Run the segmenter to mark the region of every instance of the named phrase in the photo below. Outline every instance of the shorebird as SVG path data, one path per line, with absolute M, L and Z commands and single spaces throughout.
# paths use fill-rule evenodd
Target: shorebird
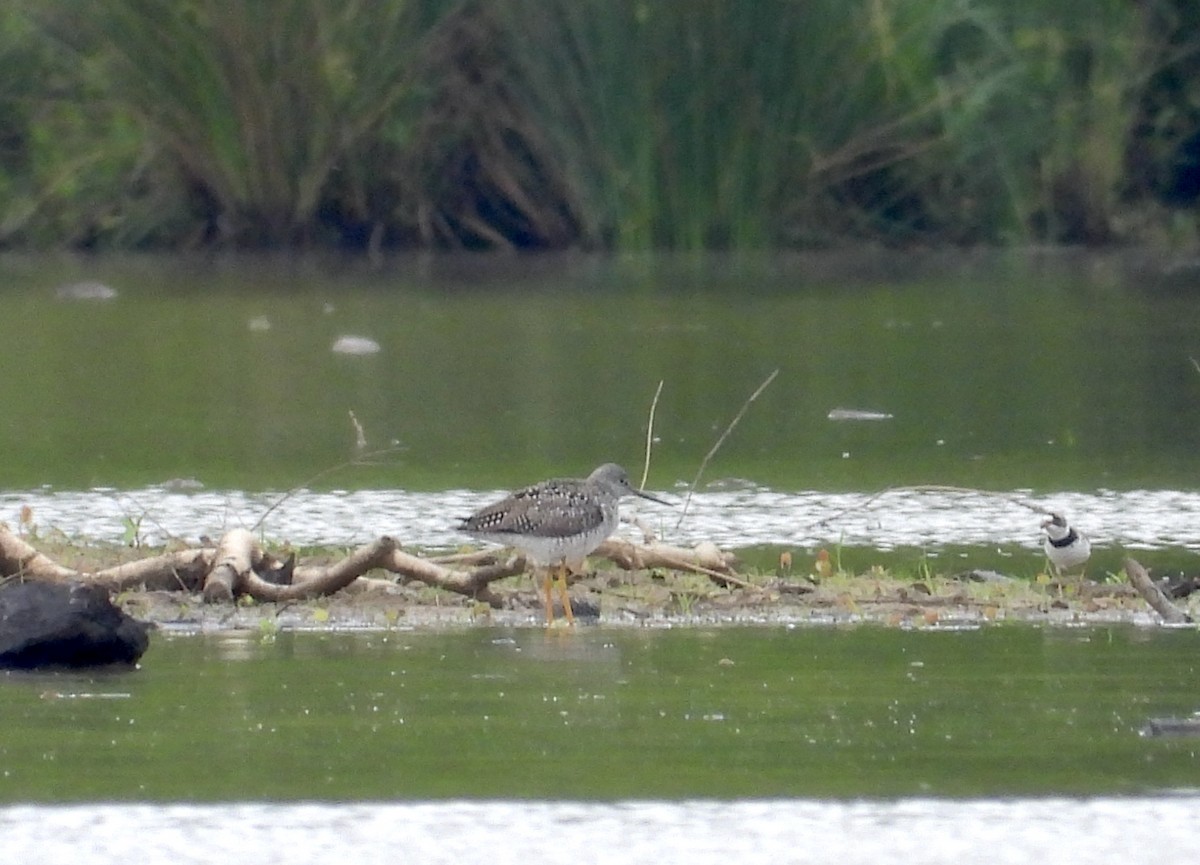
M 1042 523 L 1041 527 L 1044 534 L 1043 549 L 1052 566 L 1060 577 L 1065 571 L 1079 567 L 1081 575 L 1090 556 L 1091 544 L 1087 537 L 1072 527 L 1062 515 L 1051 512 L 1048 519 Z
M 627 473 L 620 465 L 608 463 L 598 467 L 585 479 L 549 479 L 519 490 L 461 520 L 458 529 L 479 539 L 496 542 L 516 548 L 536 567 L 541 566 L 546 569 L 543 585 L 547 623 L 553 623 L 552 567 L 556 576 L 565 618 L 573 624 L 574 618 L 567 589 L 566 575 L 569 565 L 581 565 L 585 557 L 614 532 L 618 522 L 618 502 L 625 495 L 634 495 L 665 505 L 670 503 L 631 486 Z

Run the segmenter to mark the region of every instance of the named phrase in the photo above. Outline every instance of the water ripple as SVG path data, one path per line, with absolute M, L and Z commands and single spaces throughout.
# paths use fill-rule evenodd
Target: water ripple
M 48 806 L 23 805 L 0 808 L 0 839 L 8 861 L 71 865 L 75 863 L 190 863 L 239 861 L 296 865 L 334 861 L 450 863 L 589 863 L 723 865 L 732 862 L 945 863 L 986 865 L 1030 862 L 1149 863 L 1164 865 L 1194 861 L 1193 817 L 1200 798 L 1192 794 L 1135 798 L 852 801 L 783 800 L 584 803 L 580 802 L 280 803 Z
M 1001 494 L 966 493 L 947 490 L 893 490 L 881 494 L 817 492 L 786 493 L 762 488 L 697 493 L 690 501 L 682 525 L 677 525 L 683 510 L 681 497 L 674 509 L 626 501 L 622 516 L 633 516 L 664 539 L 684 545 L 707 539 L 728 548 L 762 545 L 811 546 L 833 544 L 879 548 L 1008 545 L 1034 549 L 1039 545 L 1040 507 L 1064 513 L 1098 545 L 1140 550 L 1175 548 L 1200 549 L 1200 493 L 1175 490 L 1098 491 L 1035 496 L 1027 491 Z M 57 530 L 72 538 L 119 543 L 134 521 L 142 539 L 154 545 L 174 536 L 191 541 L 236 527 L 255 528 L 273 540 L 302 544 L 357 544 L 386 533 L 419 548 L 455 547 L 471 540 L 453 529 L 457 518 L 496 498 L 500 492 L 372 490 L 294 493 L 273 509 L 280 494 L 233 491 L 184 491 L 153 487 L 136 490 L 61 491 L 50 489 L 0 493 L 0 519 L 16 526 L 23 505 L 30 507 L 39 531 Z M 621 531 L 634 538 L 639 532 L 626 525 Z

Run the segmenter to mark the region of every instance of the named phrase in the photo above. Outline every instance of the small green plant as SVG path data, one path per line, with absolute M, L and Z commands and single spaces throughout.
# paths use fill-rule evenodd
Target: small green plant
M 681 615 L 690 617 L 693 613 L 696 603 L 699 599 L 698 595 L 692 592 L 683 591 L 681 592 L 672 592 L 672 596 L 675 601 Z
M 260 643 L 267 644 L 274 642 L 280 630 L 280 627 L 277 620 L 272 617 L 264 617 L 259 620 L 258 626 Z
M 917 580 L 928 583 L 933 580 L 935 576 L 935 572 L 926 552 L 922 552 L 921 556 L 918 560 L 916 567 L 916 576 Z
M 122 518 L 123 533 L 122 534 L 122 542 L 126 547 L 140 548 L 142 545 L 142 538 L 140 530 L 143 514 L 136 517 L 126 516 Z

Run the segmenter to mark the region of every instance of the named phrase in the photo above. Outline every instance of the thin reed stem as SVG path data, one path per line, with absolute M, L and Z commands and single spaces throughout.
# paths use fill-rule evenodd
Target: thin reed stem
M 677 531 L 687 514 L 692 496 L 698 486 L 701 477 L 706 467 L 738 424 L 751 405 L 772 382 L 781 371 L 777 368 L 763 381 L 747 399 L 733 419 L 718 438 L 716 442 L 703 459 L 688 490 L 680 517 L 676 525 Z
M 657 405 L 664 386 L 664 380 L 660 380 L 658 384 L 650 406 L 647 425 L 643 473 L 639 485 L 639 489 L 644 488 L 647 481 L 650 467 L 655 414 Z

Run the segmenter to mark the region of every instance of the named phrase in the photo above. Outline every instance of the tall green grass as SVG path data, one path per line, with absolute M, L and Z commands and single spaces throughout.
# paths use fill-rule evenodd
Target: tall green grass
M 78 69 L 63 60 L 41 37 L 25 3 L 0 5 L 0 244 L 22 243 L 31 245 L 87 242 L 88 226 L 103 220 L 120 195 L 120 186 L 111 179 L 136 157 L 137 145 L 118 125 L 108 123 L 94 104 L 95 95 L 77 75 Z
M 146 130 L 147 142 L 168 160 L 209 221 L 208 230 L 215 238 L 270 243 L 310 241 L 319 208 L 334 186 L 341 186 L 335 196 L 353 206 L 370 198 L 366 187 L 378 180 L 378 173 L 358 162 L 363 152 L 381 153 L 380 140 L 402 143 L 416 121 L 418 101 L 413 82 L 412 69 L 439 3 L 359 0 L 172 0 L 110 0 L 93 4 L 57 3 L 45 17 L 48 29 L 69 46 L 82 66 L 106 83 L 111 108 L 134 119 Z
M 984 212 L 985 221 L 1002 229 L 994 239 L 1003 241 L 1106 242 L 1120 238 L 1119 210 L 1139 94 L 1146 85 L 1145 62 L 1149 52 L 1148 35 L 1138 6 L 1121 0 L 1062 0 L 1051 5 L 1035 0 L 1012 0 L 996 6 L 1006 13 L 1001 21 L 1012 62 L 1004 86 L 991 95 L 971 130 L 955 138 L 953 153 L 973 158 L 974 170 L 991 178 L 994 198 L 1012 212 L 1007 220 Z
M 629 247 L 731 245 L 767 242 L 772 230 L 757 216 L 786 192 L 788 154 L 804 159 L 805 145 L 791 135 L 804 101 L 790 84 L 797 20 L 772 21 L 773 2 L 758 3 L 753 13 L 730 15 L 736 3 L 723 0 L 667 0 L 653 4 L 631 0 L 583 0 L 575 1 L 501 0 L 496 5 L 518 73 L 517 86 L 530 111 L 545 132 L 581 220 L 585 243 L 601 246 Z
M 817 3 L 799 0 L 497 0 L 529 107 L 550 135 L 590 243 L 625 248 L 808 245 L 855 237 L 899 241 L 927 238 L 963 242 L 1065 235 L 1058 209 L 1080 210 L 1105 220 L 1116 189 L 1120 150 L 1128 127 L 1139 26 L 1131 4 L 1112 0 L 1047 10 L 1046 4 L 886 0 Z M 1079 57 L 1090 58 L 1082 81 Z
M 375 0 L 32 0 L 0 7 L 0 243 L 63 242 L 81 246 L 343 244 L 687 249 L 807 247 L 849 242 L 922 243 L 1102 242 L 1145 236 L 1153 201 L 1186 191 L 1190 135 L 1200 142 L 1196 88 L 1178 79 L 1200 62 L 1200 28 L 1188 19 L 1189 0 L 722 0 Z
M 474 248 L 557 248 L 573 244 L 579 232 L 562 186 L 562 174 L 553 163 L 537 120 L 515 99 L 510 59 L 487 2 L 466 2 L 444 17 L 425 45 L 419 75 L 420 87 L 428 94 L 415 137 L 410 142 L 401 171 L 405 198 L 398 213 L 413 226 L 421 242 L 429 245 Z

